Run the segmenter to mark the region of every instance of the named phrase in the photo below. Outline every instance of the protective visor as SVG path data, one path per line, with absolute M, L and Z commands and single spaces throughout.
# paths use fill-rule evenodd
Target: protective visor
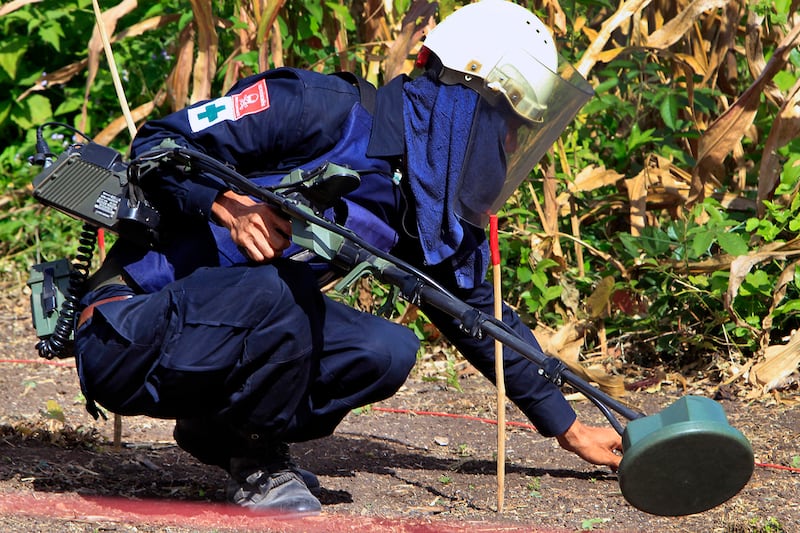
M 473 122 L 464 163 L 455 192 L 455 211 L 460 218 L 478 227 L 486 227 L 490 215 L 497 212 L 553 144 L 594 92 L 586 80 L 570 65 L 565 62 L 558 75 L 529 55 L 519 53 L 520 57 L 502 59 L 487 76 Z

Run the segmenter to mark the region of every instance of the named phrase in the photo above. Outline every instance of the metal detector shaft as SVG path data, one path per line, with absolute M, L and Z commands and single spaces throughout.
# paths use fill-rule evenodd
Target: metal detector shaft
M 404 298 L 413 303 L 425 302 L 459 321 L 464 329 L 474 335 L 486 334 L 519 353 L 539 367 L 541 375 L 557 385 L 566 382 L 582 393 L 593 402 L 609 421 L 618 433 L 623 434 L 624 428 L 611 412 L 611 409 L 630 421 L 646 416 L 630 408 L 588 383 L 570 370 L 558 359 L 547 355 L 534 347 L 507 326 L 493 317 L 481 312 L 438 287 L 431 285 L 423 278 L 393 263 L 390 257 L 379 257 L 346 239 L 337 251 L 334 262 L 349 271 L 357 265 L 369 265 L 369 270 L 383 281 L 399 288 Z
M 401 269 L 391 266 L 381 270 L 380 275 L 383 280 L 398 287 L 410 301 L 423 301 L 459 320 L 468 329 L 476 328 L 514 350 L 540 367 L 540 373 L 558 385 L 563 380 L 593 401 L 603 412 L 615 428 L 621 433 L 623 429 L 617 420 L 603 407 L 608 407 L 630 421 L 645 416 L 628 407 L 585 381 L 562 364 L 558 359 L 548 356 L 535 348 L 511 330 L 498 323 L 496 319 L 479 311 L 465 303 L 430 286 Z

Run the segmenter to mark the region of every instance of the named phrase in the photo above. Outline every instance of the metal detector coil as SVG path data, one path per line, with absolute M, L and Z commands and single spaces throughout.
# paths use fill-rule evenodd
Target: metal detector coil
M 642 511 L 661 516 L 682 516 L 706 511 L 728 500 L 740 491 L 749 480 L 754 470 L 754 458 L 751 445 L 742 433 L 728 424 L 724 411 L 718 403 L 708 398 L 696 396 L 684 396 L 658 414 L 632 420 L 623 433 L 623 457 L 618 474 L 622 494 L 631 505 Z

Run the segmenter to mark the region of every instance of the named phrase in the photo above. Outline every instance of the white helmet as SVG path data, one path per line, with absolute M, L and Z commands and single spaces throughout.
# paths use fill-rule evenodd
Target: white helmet
M 488 105 L 478 108 L 471 135 L 473 138 L 456 191 L 456 212 L 463 219 L 475 225 L 485 226 L 491 213 L 496 212 L 527 176 L 594 92 L 586 80 L 567 63 L 561 63 L 552 34 L 540 19 L 522 6 L 503 0 L 483 0 L 460 7 L 436 26 L 425 39 L 417 64 L 428 69 L 443 84 L 462 84 L 477 92 Z M 504 156 L 505 176 L 497 179 L 486 175 L 486 164 L 481 172 L 471 172 L 486 155 L 489 144 L 479 131 L 482 126 L 479 121 L 490 114 L 503 115 L 506 123 Z
M 522 6 L 503 0 L 484 0 L 462 7 L 447 17 L 426 36 L 423 46 L 435 54 L 443 68 L 438 74 L 442 83 L 460 83 L 469 87 L 491 101 L 500 96 L 504 97 L 519 115 L 532 121 L 539 119 L 553 87 L 553 75 L 558 69 L 558 55 L 551 31 L 540 19 Z

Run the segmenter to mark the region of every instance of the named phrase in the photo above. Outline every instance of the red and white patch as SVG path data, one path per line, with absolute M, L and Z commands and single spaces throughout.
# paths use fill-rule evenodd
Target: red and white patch
M 240 93 L 232 96 L 233 101 L 235 105 L 235 121 L 243 116 L 259 112 L 268 109 L 270 105 L 269 97 L 265 80 L 261 80 L 255 84 L 249 87 Z
M 218 98 L 187 110 L 188 118 L 192 132 L 197 132 L 224 121 L 235 121 L 244 116 L 264 111 L 270 107 L 270 102 L 265 79 L 260 81 L 245 89 L 240 93 L 234 95 Z

